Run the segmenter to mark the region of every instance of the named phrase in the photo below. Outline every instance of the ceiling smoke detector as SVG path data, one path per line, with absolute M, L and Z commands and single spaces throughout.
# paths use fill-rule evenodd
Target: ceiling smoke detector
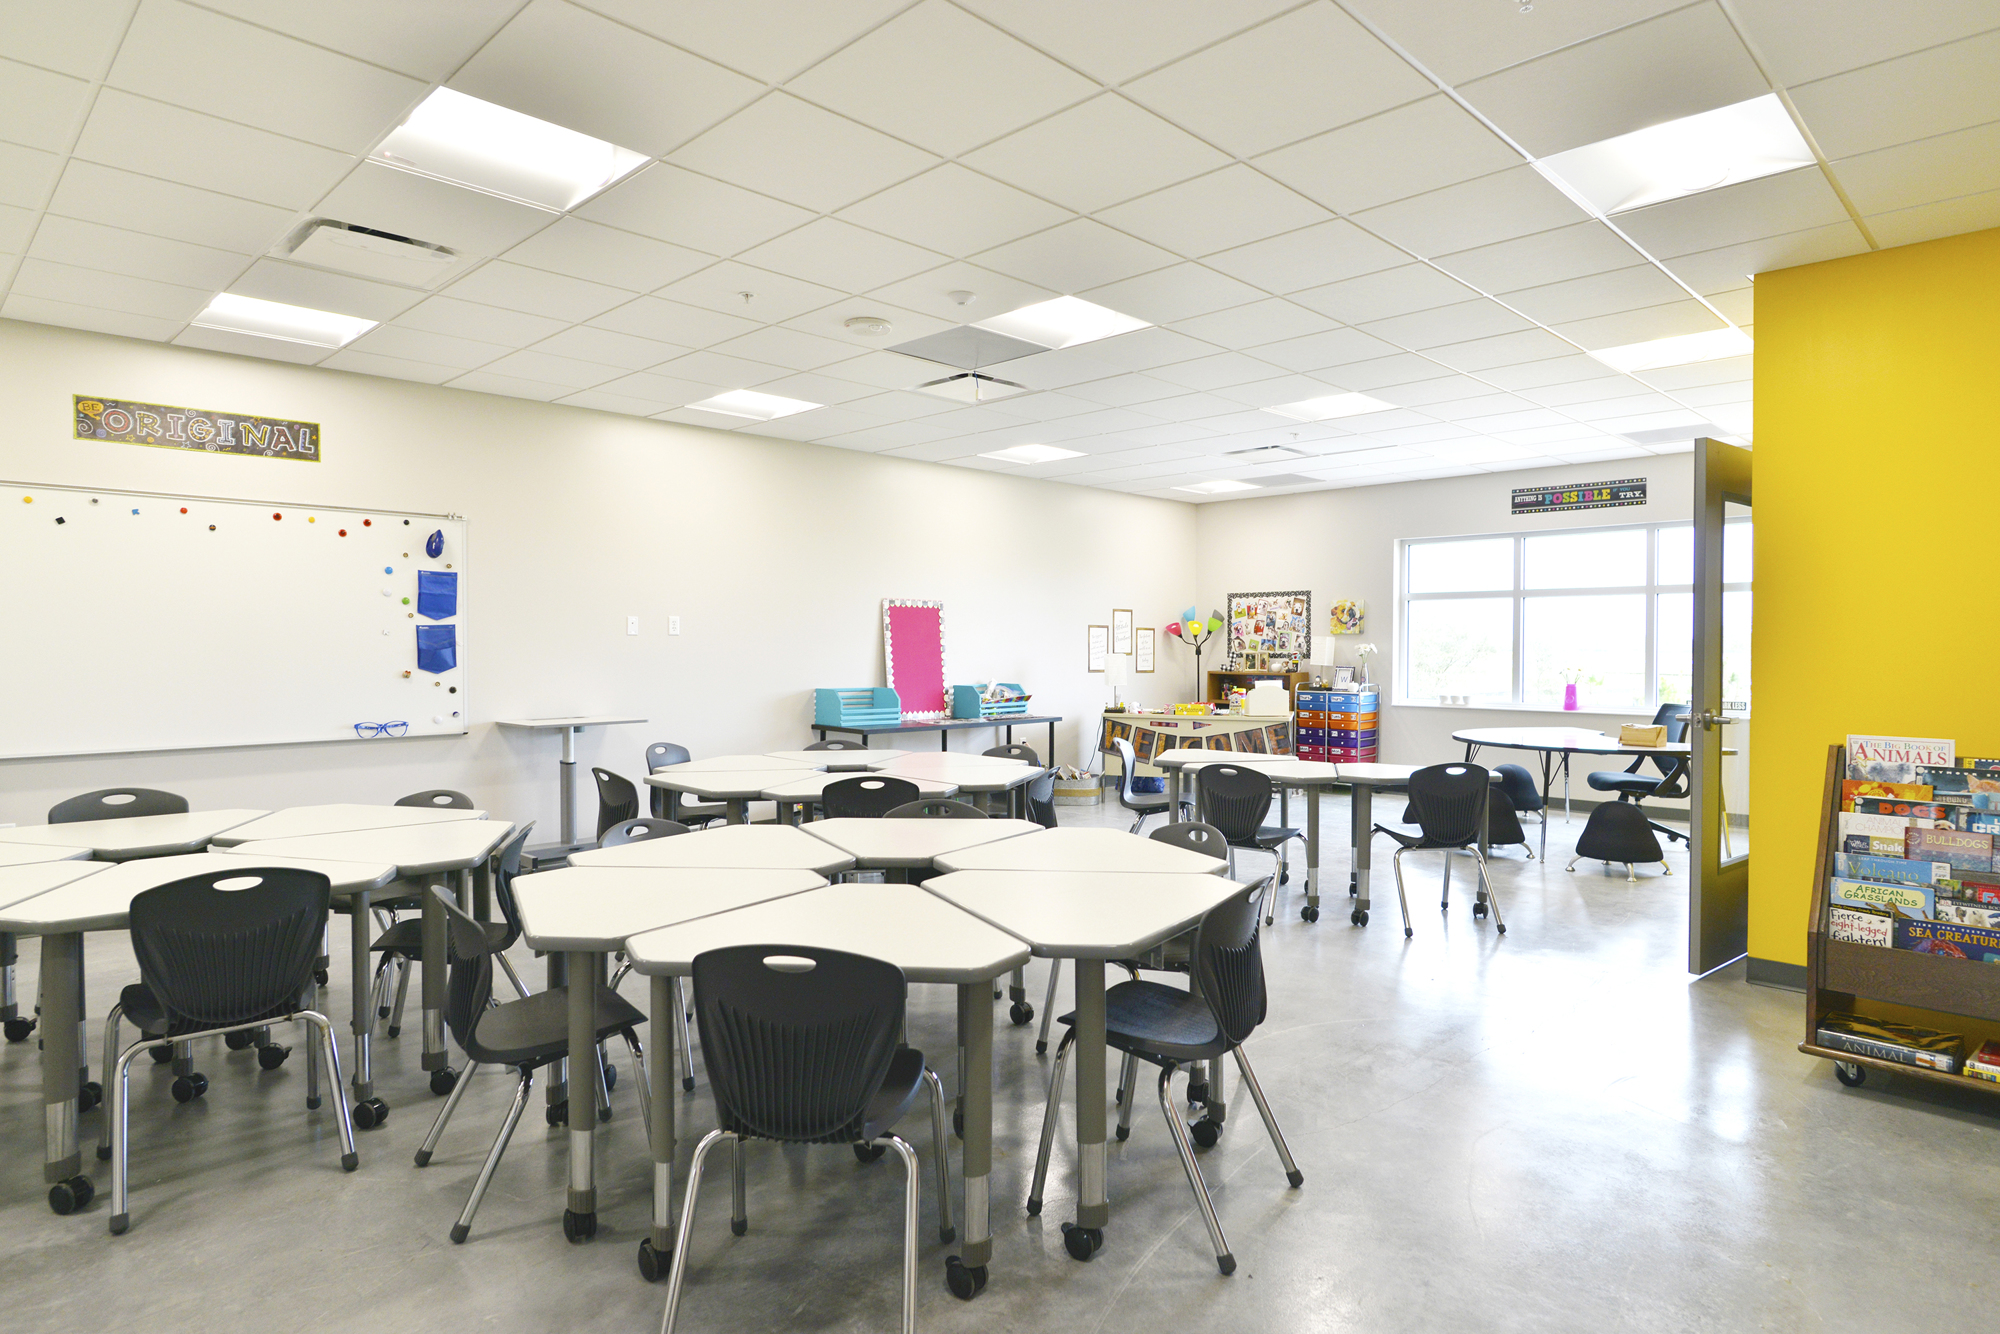
M 865 337 L 883 337 L 892 332 L 893 326 L 888 319 L 877 316 L 856 316 L 846 320 L 843 327 L 855 335 Z

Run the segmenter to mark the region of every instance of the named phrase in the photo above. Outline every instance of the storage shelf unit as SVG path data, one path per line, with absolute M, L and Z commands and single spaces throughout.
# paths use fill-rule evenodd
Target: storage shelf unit
M 1298 672 L 1226 670 L 1208 670 L 1206 674 L 1206 702 L 1227 704 L 1229 690 L 1233 688 L 1248 688 L 1260 681 L 1278 681 L 1283 683 L 1288 691 L 1295 693 L 1310 680 L 1310 672 Z
M 1379 730 L 1379 694 L 1373 685 L 1357 685 L 1319 690 L 1302 688 L 1295 692 L 1296 716 L 1296 752 L 1300 759 L 1350 763 L 1367 763 L 1376 761 Z

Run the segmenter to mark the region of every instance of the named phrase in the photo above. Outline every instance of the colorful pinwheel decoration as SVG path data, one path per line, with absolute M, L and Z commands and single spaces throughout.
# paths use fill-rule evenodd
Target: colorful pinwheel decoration
M 1219 612 L 1212 611 L 1205 621 L 1197 615 L 1195 606 L 1191 604 L 1182 614 L 1180 619 L 1164 627 L 1166 633 L 1191 647 L 1195 654 L 1197 690 L 1203 689 L 1200 665 L 1201 649 L 1209 639 L 1223 628 L 1223 620 Z

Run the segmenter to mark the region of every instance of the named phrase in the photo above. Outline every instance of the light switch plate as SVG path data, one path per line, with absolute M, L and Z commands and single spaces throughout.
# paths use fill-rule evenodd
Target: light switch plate
M 636 615 L 627 617 L 627 634 L 633 636 L 639 635 L 639 618 Z
M 670 616 L 668 619 L 668 634 L 671 636 L 681 634 L 681 619 L 677 616 Z

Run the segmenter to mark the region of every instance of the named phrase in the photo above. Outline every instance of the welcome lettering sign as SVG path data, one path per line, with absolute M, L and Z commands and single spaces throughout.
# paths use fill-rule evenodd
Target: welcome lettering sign
M 237 413 L 76 395 L 74 399 L 74 438 L 312 462 L 320 461 L 320 425 Z

